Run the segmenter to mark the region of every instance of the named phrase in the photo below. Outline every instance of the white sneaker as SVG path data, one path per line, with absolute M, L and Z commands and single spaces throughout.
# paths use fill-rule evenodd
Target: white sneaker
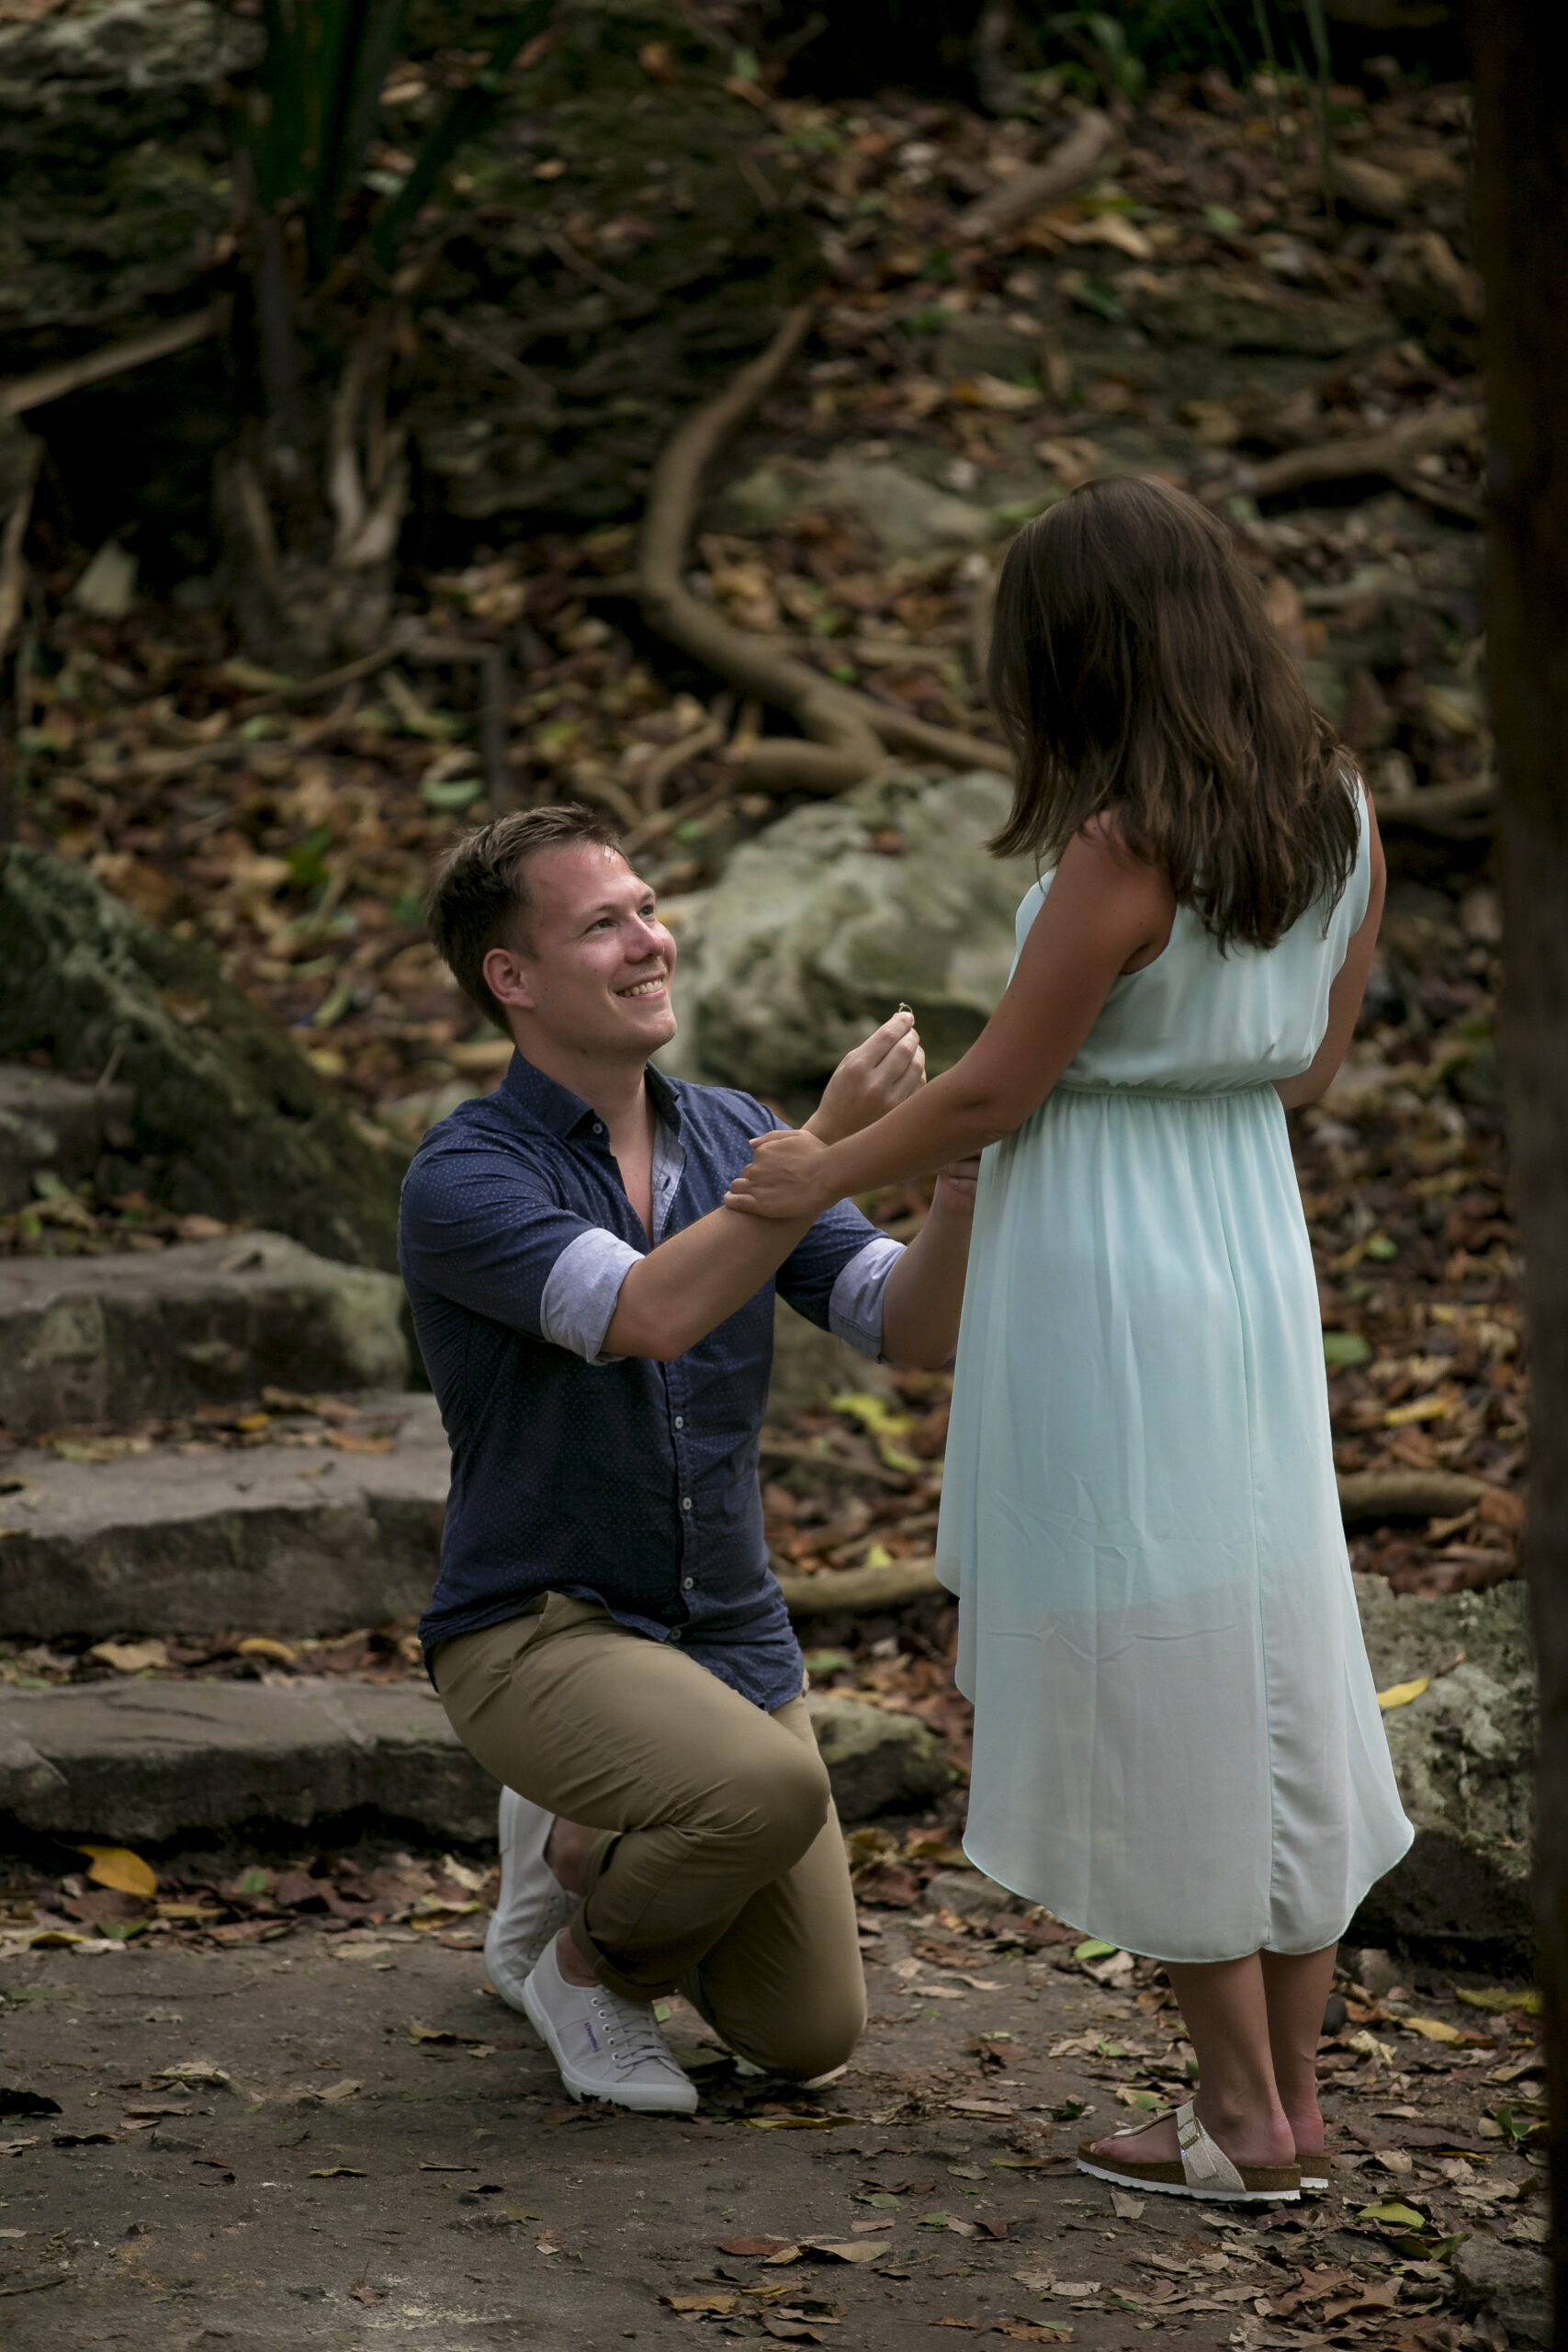
M 544 1856 L 555 1816 L 503 1786 L 499 1804 L 498 1833 L 502 1867 L 501 1891 L 486 1933 L 484 1955 L 489 1978 L 498 1994 L 514 2009 L 524 2010 L 524 1984 L 540 1957 L 577 1911 L 579 1902 L 557 1881 Z
M 577 1987 L 563 1978 L 552 1941 L 525 1983 L 522 1999 L 526 2014 L 556 2058 L 565 2087 L 576 2098 L 594 2098 L 641 2111 L 693 2113 L 699 2104 L 696 2086 L 672 2058 L 649 2005 L 631 2002 L 601 1986 Z

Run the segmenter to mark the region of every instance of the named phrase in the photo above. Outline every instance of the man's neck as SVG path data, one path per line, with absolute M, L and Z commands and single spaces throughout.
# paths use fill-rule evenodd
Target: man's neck
M 547 1039 L 521 1035 L 513 1032 L 517 1049 L 535 1069 L 585 1102 L 600 1115 L 614 1137 L 636 1133 L 639 1122 L 648 1116 L 649 1105 L 645 1060 L 600 1057 L 578 1053 Z

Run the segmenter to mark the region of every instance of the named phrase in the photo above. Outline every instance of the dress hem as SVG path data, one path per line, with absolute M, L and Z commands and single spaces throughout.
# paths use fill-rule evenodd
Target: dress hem
M 1413 1826 L 1406 1824 L 1408 1834 L 1396 1853 L 1367 1879 L 1337 1933 L 1292 1950 L 1260 1940 L 1240 1951 L 1182 1954 L 1156 1951 L 1128 1941 L 1101 1927 L 1062 1921 L 1085 1937 L 1102 1941 L 1140 1959 L 1150 1959 L 1162 1965 L 1195 1965 L 1224 1964 L 1267 1951 L 1278 1957 L 1307 1957 L 1342 1940 L 1362 1903 L 1374 1886 L 1408 1853 L 1416 1838 Z M 1061 1918 L 1045 1897 L 1013 1885 L 983 1859 L 966 1832 L 961 1842 L 964 1853 L 976 1869 L 1024 1902 L 1053 1911 L 1051 1916 Z

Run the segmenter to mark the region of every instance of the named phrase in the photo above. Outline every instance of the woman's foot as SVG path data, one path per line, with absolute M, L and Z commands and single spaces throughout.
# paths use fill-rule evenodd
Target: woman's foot
M 1296 2161 L 1297 2143 L 1285 2117 L 1215 2117 L 1200 2098 L 1195 2103 L 1201 2122 L 1225 2155 L 1238 2167 L 1288 2167 Z M 1093 2143 L 1091 2152 L 1096 2160 L 1112 2165 L 1131 2157 L 1140 2162 L 1179 2163 L 1181 2158 L 1175 2111 L 1156 2119 L 1142 2131 L 1108 2136 Z
M 1292 2155 L 1277 2161 L 1235 2160 L 1201 2123 L 1190 2100 L 1148 2127 L 1079 2145 L 1078 2170 L 1124 2188 L 1223 2202 L 1297 2201 L 1302 2181 Z M 1279 2145 L 1279 2134 L 1269 2126 L 1251 2137 Z

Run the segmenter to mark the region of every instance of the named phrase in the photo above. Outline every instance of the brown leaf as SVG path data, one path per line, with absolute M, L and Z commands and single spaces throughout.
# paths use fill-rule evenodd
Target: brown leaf
M 663 2294 L 658 2299 L 675 2312 L 687 2315 L 703 2314 L 728 2316 L 736 2312 L 739 2303 L 739 2296 L 732 2291 L 697 2294 Z
M 788 2253 L 795 2256 L 799 2250 L 791 2241 L 775 2237 L 740 2237 L 719 2243 L 716 2250 L 732 2256 L 743 2258 L 768 2259 Z
M 367 2174 L 359 2168 L 344 2165 L 335 2165 L 331 2167 L 313 2169 L 308 2174 L 308 2177 L 327 2179 L 340 2177 L 368 2177 Z
M 385 2290 L 378 2290 L 369 2285 L 367 2273 L 362 2272 L 359 2277 L 347 2290 L 350 2297 L 364 2305 L 374 2305 L 386 2300 Z

